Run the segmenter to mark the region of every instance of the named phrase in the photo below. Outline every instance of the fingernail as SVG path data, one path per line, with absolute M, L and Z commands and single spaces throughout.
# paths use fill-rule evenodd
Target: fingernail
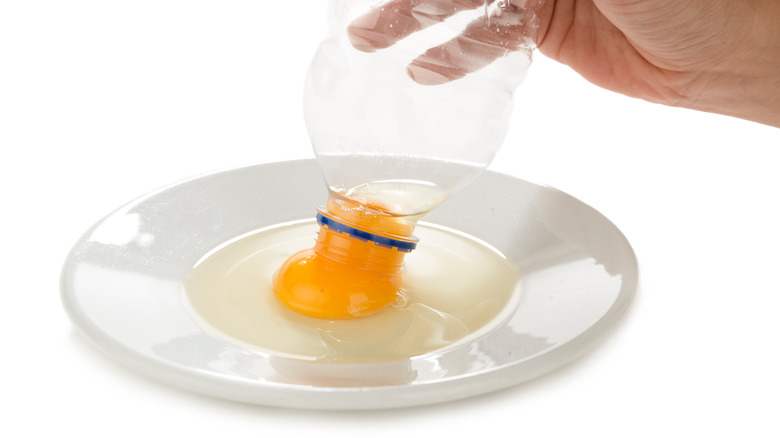
M 407 66 L 407 74 L 417 83 L 421 85 L 441 85 L 450 82 L 452 79 L 439 72 L 433 70 L 421 64 L 414 62 Z
M 375 31 L 361 27 L 351 25 L 348 28 L 348 35 L 350 42 L 355 49 L 368 53 L 372 53 L 376 51 L 378 44 L 375 38 L 371 38 L 377 33 Z

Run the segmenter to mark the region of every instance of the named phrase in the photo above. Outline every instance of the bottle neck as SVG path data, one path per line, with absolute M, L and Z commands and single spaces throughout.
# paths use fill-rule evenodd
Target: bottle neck
M 320 213 L 344 225 L 358 229 L 374 235 L 380 236 L 395 240 L 415 242 L 417 241 L 413 234 L 417 222 L 422 215 L 400 215 L 391 213 L 388 209 L 377 203 L 363 200 L 359 201 L 341 195 L 335 192 L 331 191 L 326 207 L 319 210 Z
M 363 240 L 345 233 L 336 231 L 321 224 L 314 247 L 314 251 L 330 260 L 353 267 L 387 275 L 399 275 L 403 268 L 404 258 L 407 252 L 398 249 L 384 246 L 371 241 Z

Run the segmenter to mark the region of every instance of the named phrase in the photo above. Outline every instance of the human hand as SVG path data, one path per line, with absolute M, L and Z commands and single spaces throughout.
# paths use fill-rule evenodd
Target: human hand
M 408 66 L 409 75 L 422 84 L 433 85 L 457 79 L 486 65 L 507 52 L 537 46 L 543 54 L 567 65 L 595 84 L 612 91 L 658 103 L 726 114 L 780 127 L 780 2 L 772 0 L 712 0 L 705 2 L 688 0 L 487 0 L 501 8 L 498 19 L 479 19 L 469 24 L 462 34 L 441 46 L 428 50 Z M 349 28 L 352 44 L 361 51 L 372 51 L 386 48 L 412 33 L 442 21 L 463 10 L 484 6 L 485 0 L 391 0 L 354 21 Z

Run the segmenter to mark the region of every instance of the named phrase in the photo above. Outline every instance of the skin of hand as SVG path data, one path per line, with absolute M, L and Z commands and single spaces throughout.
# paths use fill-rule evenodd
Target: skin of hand
M 780 127 L 780 1 L 774 0 L 488 0 L 498 5 L 500 14 L 490 19 L 482 18 L 470 23 L 462 34 L 441 46 L 432 48 L 413 61 L 407 69 L 414 80 L 422 84 L 433 85 L 457 79 L 484 66 L 509 51 L 537 46 L 544 55 L 569 66 L 591 82 L 606 89 L 652 102 L 723 114 Z M 369 52 L 385 48 L 417 31 L 438 23 L 460 11 L 485 6 L 485 0 L 390 0 L 352 22 L 348 30 L 354 47 Z

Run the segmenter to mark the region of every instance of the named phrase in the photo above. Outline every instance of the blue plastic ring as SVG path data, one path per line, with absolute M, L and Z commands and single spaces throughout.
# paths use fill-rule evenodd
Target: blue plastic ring
M 400 240 L 374 234 L 343 224 L 318 212 L 316 218 L 319 224 L 339 233 L 344 233 L 361 240 L 373 242 L 378 245 L 389 247 L 404 252 L 410 252 L 416 248 L 417 244 L 415 241 Z

